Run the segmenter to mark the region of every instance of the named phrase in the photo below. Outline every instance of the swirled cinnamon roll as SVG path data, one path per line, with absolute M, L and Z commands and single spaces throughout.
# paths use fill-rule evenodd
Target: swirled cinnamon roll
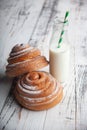
M 42 110 L 50 108 L 54 106 L 60 102 L 63 96 L 63 89 L 60 85 L 60 84 L 56 82 L 56 81 L 49 73 L 40 71 L 34 71 L 29 73 L 25 75 L 24 75 L 19 79 L 15 88 L 14 93 L 16 100 L 24 107 L 31 110 Z
M 32 47 L 27 44 L 16 44 L 18 45 L 14 46 L 9 56 L 8 61 L 8 65 L 6 67 L 6 74 L 10 77 L 15 77 L 23 74 L 27 72 L 29 72 L 40 69 L 48 65 L 48 62 L 44 56 L 41 56 L 41 53 L 39 49 Z

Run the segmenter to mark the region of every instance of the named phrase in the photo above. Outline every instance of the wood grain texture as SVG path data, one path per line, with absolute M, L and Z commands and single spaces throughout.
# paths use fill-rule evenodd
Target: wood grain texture
M 83 65 L 85 66 L 82 65 L 80 65 L 75 68 L 77 68 L 76 71 L 76 84 L 77 88 L 76 86 L 77 96 L 77 114 L 76 112 L 77 116 L 77 127 L 76 125 L 77 129 L 82 130 L 82 129 L 86 130 L 87 128 L 87 122 L 86 124 L 87 120 L 87 115 L 86 117 L 87 113 L 87 66 Z
M 33 31 L 36 26 L 40 13 L 43 7 L 44 0 L 38 0 L 38 2 L 37 4 L 36 0 L 21 0 L 12 2 L 11 0 L 6 0 L 8 1 L 2 0 L 4 1 L 0 1 L 1 8 L 0 9 L 0 37 L 1 35 L 0 42 L 1 42 L 0 47 L 0 77 L 2 74 L 2 76 L 4 75 L 5 67 L 7 63 L 6 60 L 12 47 L 16 44 L 21 43 L 27 43 L 31 36 Z M 40 5 L 38 7 L 38 4 L 40 1 Z M 9 47 L 8 45 L 9 43 Z
M 21 0 L 12 2 L 11 0 L 4 0 L 0 2 L 0 33 L 1 37 L 0 52 L 0 78 L 1 76 L 0 83 L 0 129 L 3 130 L 59 130 L 87 130 L 87 116 L 86 118 L 87 110 L 87 90 L 86 92 L 87 84 L 87 40 L 86 36 L 87 32 L 87 0 L 72 0 L 68 1 L 62 0 L 40 0 L 36 1 L 28 0 Z M 5 68 L 6 64 L 6 59 L 8 56 L 10 50 L 16 43 L 27 42 L 32 45 L 41 49 L 43 55 L 45 55 L 49 60 L 49 45 L 51 30 L 52 23 L 55 15 L 60 19 L 62 19 L 66 10 L 70 10 L 69 22 L 68 33 L 68 38 L 70 43 L 72 47 L 71 52 L 71 63 L 70 78 L 68 83 L 62 84 L 64 88 L 64 96 L 62 102 L 58 105 L 51 109 L 43 111 L 37 112 L 30 111 L 23 108 L 15 101 L 12 94 L 12 90 L 14 86 L 17 79 L 16 78 L 11 86 L 12 80 L 8 80 L 4 75 Z M 42 70 L 50 71 L 49 70 L 48 66 Z M 9 91 L 11 87 L 11 91 Z
M 38 3 L 35 1 L 29 0 L 31 1 L 25 0 L 14 1 L 8 0 L 2 0 L 4 1 L 0 1 L 0 76 L 1 80 L 5 75 L 5 69 L 7 62 L 7 58 L 11 49 L 15 44 L 22 43 L 27 43 L 31 36 L 34 29 L 36 25 L 41 11 L 43 7 L 44 1 L 45 0 L 40 1 L 40 0 L 37 1 L 40 2 L 40 5 L 38 7 Z M 0 92 L 0 96 L 1 95 L 5 93 L 5 94 L 3 98 L 3 102 L 5 101 L 7 94 L 8 96 L 9 88 L 10 90 L 12 80 L 9 80 L 9 85 L 6 85 L 7 84 L 2 81 L 2 87 Z M 0 98 L 0 102 L 2 102 L 2 98 Z M 0 108 L 2 107 L 3 103 L 2 104 Z M 5 91 L 5 87 L 6 86 L 6 89 Z
M 13 101 L 13 99 L 10 95 L 10 93 L 8 96 L 9 91 L 11 87 L 12 80 L 5 77 L 5 67 L 7 63 L 6 60 L 11 49 L 15 44 L 25 42 L 23 43 L 27 43 L 37 23 L 40 13 L 43 8 L 44 0 L 40 1 L 40 0 L 37 1 L 41 3 L 40 4 L 38 7 L 38 3 L 35 1 L 30 1 L 24 0 L 14 1 L 8 0 L 4 1 L 0 1 L 0 37 L 0 73 L 0 97 L 1 95 L 0 102 L 0 119 L 1 119 L 1 113 L 3 115 L 3 113 L 2 111 L 5 107 L 6 106 L 10 105 L 9 101 Z M 13 113 L 12 116 L 9 113 L 10 111 L 9 107 L 6 107 L 6 109 L 4 112 L 5 115 L 7 112 L 6 110 L 8 109 L 8 116 L 5 117 L 8 117 L 3 124 L 3 121 L 1 120 L 0 121 L 0 129 L 5 129 L 5 128 L 8 123 L 10 119 L 10 117 L 12 117 L 15 111 L 15 107 L 14 110 L 13 108 L 11 113 Z M 16 127 L 17 126 L 17 122 L 16 121 L 16 125 L 12 125 Z M 3 119 L 4 119 L 4 115 L 3 117 L 2 115 Z

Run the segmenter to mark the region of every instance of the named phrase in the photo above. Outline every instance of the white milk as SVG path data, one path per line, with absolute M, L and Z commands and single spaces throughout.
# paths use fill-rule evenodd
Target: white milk
M 50 57 L 50 73 L 58 80 L 56 81 L 62 82 L 66 82 L 68 80 L 69 76 L 69 60 L 70 52 L 70 48 L 69 44 L 63 43 L 61 43 L 61 47 L 59 48 L 57 48 L 57 44 L 58 40 L 56 37 L 54 40 L 53 38 L 52 44 L 50 46 L 50 53 L 49 51 L 50 55 L 49 53 Z

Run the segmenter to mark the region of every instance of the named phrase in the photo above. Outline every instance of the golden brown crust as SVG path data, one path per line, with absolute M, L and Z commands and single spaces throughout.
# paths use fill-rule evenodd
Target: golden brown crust
M 20 51 L 21 51 L 30 47 L 29 44 L 25 44 L 21 43 L 23 44 L 17 44 L 13 47 L 11 52 L 10 55 L 11 57 L 13 52 L 14 53 Z
M 54 106 L 60 102 L 63 96 L 63 89 L 60 84 L 56 82 L 56 81 L 50 74 L 46 72 L 34 71 L 35 72 L 31 72 L 21 77 L 18 81 L 14 91 L 14 95 L 17 101 L 24 107 L 28 109 L 35 110 L 42 110 L 50 108 Z
M 14 47 L 13 48 L 8 59 L 8 65 L 6 67 L 6 74 L 10 77 L 15 77 L 23 74 L 27 72 L 29 72 L 40 69 L 48 65 L 48 62 L 44 56 L 41 56 L 41 53 L 39 49 L 31 47 L 27 44 L 21 44 L 19 45 L 19 44 Z

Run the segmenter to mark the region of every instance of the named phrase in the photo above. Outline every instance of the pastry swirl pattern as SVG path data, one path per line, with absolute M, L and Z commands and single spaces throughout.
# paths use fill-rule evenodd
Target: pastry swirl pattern
M 40 69 L 48 65 L 48 62 L 44 56 L 41 56 L 41 53 L 39 49 L 29 46 L 29 44 L 16 44 L 18 45 L 14 46 L 9 56 L 8 61 L 8 65 L 6 67 L 6 74 L 10 77 L 15 77 L 23 74 L 29 72 Z
M 35 71 L 31 72 L 21 77 L 18 81 L 16 86 L 14 90 L 14 95 L 17 101 L 24 107 L 31 110 L 42 110 L 50 108 L 54 106 L 60 102 L 62 98 L 63 94 L 63 90 L 59 83 L 56 82 L 56 81 L 49 73 L 40 71 Z

